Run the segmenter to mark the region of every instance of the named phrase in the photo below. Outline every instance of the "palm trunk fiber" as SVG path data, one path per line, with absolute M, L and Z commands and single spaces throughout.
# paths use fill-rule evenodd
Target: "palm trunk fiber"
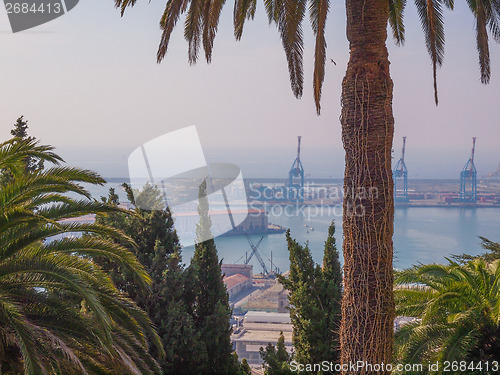
M 391 166 L 391 156 L 394 122 L 392 111 L 392 81 L 390 77 L 388 55 L 386 46 L 388 13 L 388 0 L 346 0 L 347 18 L 347 37 L 350 43 L 350 59 L 343 82 L 341 124 L 346 160 L 344 183 L 344 209 L 343 218 L 344 240 L 343 244 L 344 260 L 344 295 L 342 303 L 342 322 L 340 330 L 341 360 L 345 374 L 388 374 L 381 365 L 391 364 L 394 314 L 393 283 L 393 245 L 392 241 L 394 212 L 393 185 Z M 360 366 L 360 360 L 365 364 Z

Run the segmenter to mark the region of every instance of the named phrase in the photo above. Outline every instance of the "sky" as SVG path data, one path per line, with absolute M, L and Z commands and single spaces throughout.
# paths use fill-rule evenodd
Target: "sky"
M 321 116 L 316 115 L 312 94 L 313 38 L 308 19 L 304 25 L 306 47 L 304 96 L 299 100 L 295 99 L 290 88 L 286 60 L 275 25 L 269 26 L 260 1 L 255 20 L 247 22 L 242 41 L 235 42 L 232 25 L 232 3 L 227 3 L 222 15 L 211 64 L 201 60 L 194 66 L 189 66 L 181 19 L 173 34 L 169 50 L 162 64 L 156 64 L 156 52 L 161 34 L 158 24 L 166 0 L 139 1 L 121 17 L 112 0 L 82 0 L 75 8 L 62 17 L 33 29 L 12 34 L 5 11 L 0 8 L 0 140 L 7 140 L 16 118 L 23 114 L 29 122 L 29 134 L 54 147 L 69 164 L 97 171 L 108 178 L 128 176 L 127 159 L 134 149 L 159 136 L 195 124 L 207 161 L 233 163 L 240 166 L 244 177 L 285 177 L 295 157 L 297 136 L 302 135 L 302 161 L 308 178 L 342 177 L 344 161 L 339 117 L 341 84 L 348 60 L 348 45 L 345 34 L 345 11 L 343 2 L 333 0 L 327 27 L 328 57 L 334 59 L 337 65 L 327 62 Z M 492 78 L 488 86 L 480 84 L 473 18 L 464 2 L 457 2 L 454 12 L 445 11 L 446 52 L 443 66 L 438 73 L 440 105 L 434 106 L 431 63 L 425 47 L 424 38 L 414 6 L 409 1 L 405 16 L 407 34 L 405 46 L 397 47 L 389 36 L 388 44 L 394 90 L 393 104 L 395 120 L 394 161 L 399 159 L 403 136 L 407 136 L 406 162 L 410 178 L 456 178 L 469 157 L 473 136 L 477 137 L 475 162 L 480 176 L 495 170 L 500 162 L 499 134 L 500 62 L 500 46 L 491 40 L 490 47 Z

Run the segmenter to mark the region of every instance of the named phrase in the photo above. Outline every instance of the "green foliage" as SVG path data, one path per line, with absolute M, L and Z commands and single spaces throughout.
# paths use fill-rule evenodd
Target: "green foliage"
M 134 193 L 128 185 L 123 186 L 131 203 L 136 204 L 132 214 L 114 213 L 98 216 L 97 221 L 117 228 L 130 236 L 137 245 L 133 250 L 138 259 L 151 276 L 153 282 L 150 289 L 146 294 L 135 281 L 133 275 L 121 266 L 109 263 L 107 269 L 117 286 L 145 310 L 155 326 L 164 346 L 166 354 L 164 358 L 160 358 L 153 346 L 151 353 L 159 361 L 164 374 L 185 374 L 196 373 L 200 349 L 199 336 L 195 329 L 191 312 L 192 294 L 190 290 L 192 282 L 188 280 L 191 275 L 184 271 L 179 243 L 170 211 L 164 204 L 157 186 L 146 185 L 142 191 Z M 118 197 L 113 189 L 110 189 L 109 197 L 102 199 L 109 204 L 118 205 Z M 139 207 L 156 208 L 152 210 L 144 210 Z
M 292 359 L 292 355 L 287 352 L 284 342 L 283 332 L 280 332 L 280 336 L 276 345 L 276 347 L 269 342 L 265 349 L 261 347 L 259 351 L 260 355 L 264 362 L 263 366 L 265 370 L 265 375 L 287 375 L 294 374 L 290 368 L 290 363 Z
M 195 244 L 195 253 L 190 266 L 184 270 L 181 259 L 181 251 L 171 214 L 156 186 L 146 185 L 141 192 L 133 192 L 129 186 L 125 184 L 123 186 L 131 203 L 135 205 L 133 211 L 134 215 L 115 214 L 99 215 L 98 221 L 120 229 L 134 239 L 137 245 L 134 250 L 137 257 L 151 276 L 152 284 L 150 293 L 143 293 L 129 272 L 121 267 L 110 264 L 108 270 L 116 284 L 141 307 L 146 311 L 156 327 L 167 353 L 164 359 L 158 359 L 165 374 L 236 374 L 240 369 L 240 363 L 233 358 L 230 340 L 231 329 L 229 323 L 231 312 L 228 301 L 228 297 L 222 278 L 221 269 L 213 239 Z M 200 201 L 198 210 L 200 218 L 197 228 L 198 238 L 210 238 L 210 221 L 204 183 L 200 189 Z M 118 205 L 118 197 L 112 188 L 108 198 L 103 200 L 110 204 Z M 147 210 L 140 207 L 153 208 Z M 152 355 L 157 356 L 153 350 Z
M 396 274 L 396 282 L 398 286 L 395 291 L 397 315 L 415 317 L 415 321 L 402 327 L 395 335 L 395 359 L 401 363 L 424 363 L 439 361 L 484 361 L 500 361 L 500 259 L 490 265 L 480 258 L 463 265 L 450 261 L 448 265 L 420 265 Z M 490 370 L 483 369 L 483 374 L 498 373 Z M 440 373 L 444 373 L 444 367 L 440 366 Z
M 251 368 L 246 359 L 244 357 L 240 363 L 236 352 L 232 352 L 233 370 L 233 375 L 251 375 Z
M 114 213 L 119 209 L 90 200 L 90 193 L 81 187 L 80 183 L 101 184 L 105 182 L 101 177 L 90 171 L 58 165 L 63 160 L 53 152 L 51 146 L 41 146 L 32 139 L 15 138 L 0 144 L 0 171 L 8 170 L 12 177 L 0 187 L 0 366 L 2 373 L 49 374 L 148 374 L 160 372 L 158 365 L 148 353 L 148 344 L 144 337 L 150 337 L 158 352 L 162 353 L 162 347 L 147 315 L 120 292 L 95 259 L 99 257 L 127 269 L 141 285 L 146 286 L 151 280 L 136 258 L 124 247 L 106 239 L 120 237 L 132 247 L 134 242 L 122 233 L 106 225 L 75 223 L 65 220 L 93 213 Z M 57 165 L 34 173 L 27 171 L 25 161 L 28 156 Z M 75 233 L 93 233 L 93 237 L 63 237 Z M 68 198 L 67 192 L 75 194 L 79 199 Z
M 485 249 L 489 251 L 477 256 L 473 256 L 468 254 L 456 255 L 452 255 L 452 258 L 459 263 L 462 264 L 466 263 L 472 260 L 479 259 L 483 259 L 487 262 L 490 263 L 496 260 L 500 259 L 500 243 L 497 243 L 480 236 L 479 238 L 482 240 L 481 246 Z
M 44 164 L 44 159 L 32 155 L 28 155 L 19 160 L 20 166 L 15 167 L 18 171 L 22 171 L 25 173 L 34 173 L 43 170 Z M 20 140 L 24 140 L 30 143 L 37 140 L 33 137 L 29 137 L 27 134 L 27 121 L 24 120 L 23 115 L 17 119 L 17 120 L 13 128 L 10 133 L 14 138 L 11 143 L 15 143 Z M 6 184 L 14 178 L 14 171 L 10 168 L 14 166 L 10 166 L 8 167 L 2 168 L 0 175 L 0 186 Z
M 14 125 L 14 129 L 11 130 L 11 135 L 16 138 L 26 139 L 28 137 L 27 132 L 27 127 L 28 129 L 27 122 L 29 122 L 24 120 L 24 116 L 20 116 L 16 121 Z
M 251 368 L 248 363 L 246 359 L 247 358 L 243 358 L 243 360 L 241 362 L 241 371 L 242 375 L 251 375 Z
M 317 113 L 319 114 L 322 86 L 324 81 L 327 47 L 325 32 L 330 4 L 330 0 L 318 0 L 281 2 L 274 0 L 264 0 L 263 4 L 270 24 L 274 22 L 280 35 L 287 62 L 292 91 L 298 99 L 303 95 L 303 53 L 304 45 L 302 23 L 308 10 L 315 41 L 313 89 Z M 161 63 L 167 52 L 171 35 L 181 14 L 188 12 L 184 24 L 184 35 L 188 45 L 188 59 L 190 64 L 196 63 L 199 57 L 199 49 L 203 47 L 207 63 L 211 62 L 213 47 L 220 16 L 225 0 L 199 2 L 191 0 L 168 0 L 160 21 L 162 34 L 157 53 L 157 61 Z M 454 10 L 454 0 L 441 0 L 435 1 L 415 0 L 415 4 L 424 34 L 426 45 L 433 68 L 435 102 L 438 103 L 437 86 L 437 68 L 443 64 L 445 40 L 443 7 Z M 466 0 L 475 21 L 476 38 L 481 78 L 481 83 L 488 84 L 491 75 L 488 33 L 496 42 L 500 42 L 500 14 L 498 2 L 491 0 L 478 1 L 474 0 Z M 397 45 L 403 45 L 405 40 L 404 12 L 407 4 L 407 0 L 388 0 L 389 22 Z M 235 0 L 233 13 L 234 35 L 237 40 L 241 39 L 246 20 L 254 19 L 257 0 Z M 122 16 L 127 7 L 135 5 L 136 0 L 115 0 L 115 6 L 120 8 Z
M 341 286 L 342 279 L 338 254 L 334 237 L 335 229 L 333 221 L 329 229 L 328 239 L 325 243 L 323 266 L 315 265 L 308 246 L 303 247 L 290 237 L 289 230 L 286 235 L 288 246 L 290 262 L 290 273 L 288 279 L 279 275 L 279 281 L 283 284 L 284 288 L 290 291 L 290 313 L 293 326 L 293 342 L 295 350 L 295 360 L 299 363 L 305 364 L 312 363 L 319 363 L 325 360 L 335 362 L 339 361 L 338 332 L 340 321 Z
M 319 330 L 323 333 L 317 342 L 314 351 L 313 357 L 318 359 L 318 363 L 325 358 L 332 362 L 337 362 L 340 360 L 339 335 L 341 316 L 342 284 L 342 273 L 339 258 L 339 253 L 336 246 L 335 233 L 335 223 L 333 220 L 328 230 L 328 237 L 325 242 L 323 262 L 321 276 L 317 283 L 317 288 L 320 313 Z
M 196 243 L 194 255 L 189 268 L 189 272 L 192 279 L 193 294 L 194 300 L 192 309 L 195 330 L 200 334 L 199 340 L 203 351 L 199 354 L 200 373 L 235 374 L 238 370 L 232 358 L 232 348 L 230 340 L 231 329 L 230 324 L 231 310 L 229 306 L 229 300 L 221 271 L 221 263 L 218 258 L 215 242 L 212 238 L 205 241 Z M 203 181 L 199 189 L 199 204 L 198 208 L 199 220 L 197 227 L 197 239 L 203 239 L 210 238 L 211 222 L 208 212 L 208 200 L 206 194 L 206 181 Z
M 20 116 L 16 121 L 13 128 L 10 133 L 13 137 L 26 140 L 33 141 L 37 139 L 34 137 L 28 136 L 27 129 L 28 129 L 27 120 L 24 120 L 24 116 Z M 28 156 L 24 159 L 25 167 L 25 171 L 31 173 L 43 170 L 44 164 L 44 160 L 39 158 L 31 157 L 33 156 Z

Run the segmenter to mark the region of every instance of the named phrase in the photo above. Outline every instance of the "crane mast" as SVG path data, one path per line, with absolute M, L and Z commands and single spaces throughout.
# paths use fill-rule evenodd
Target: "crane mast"
M 393 171 L 394 189 L 394 198 L 395 202 L 402 202 L 404 203 L 409 202 L 408 191 L 408 173 L 404 158 L 405 158 L 405 154 L 406 136 L 403 136 L 403 143 L 401 157 L 397 163 Z
M 473 137 L 471 156 L 463 168 L 460 174 L 460 201 L 466 203 L 475 203 L 477 199 L 477 171 L 474 163 L 475 147 L 477 137 Z
M 298 136 L 297 155 L 289 171 L 289 176 L 287 188 L 287 197 L 289 200 L 293 200 L 304 201 L 304 169 L 301 162 L 300 157 L 301 140 L 302 136 Z

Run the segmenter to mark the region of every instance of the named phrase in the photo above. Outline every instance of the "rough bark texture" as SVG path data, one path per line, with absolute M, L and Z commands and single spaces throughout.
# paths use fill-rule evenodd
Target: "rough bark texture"
M 394 209 L 391 155 L 394 121 L 392 113 L 392 82 L 389 71 L 388 53 L 385 43 L 387 38 L 388 0 L 346 0 L 347 16 L 347 37 L 350 43 L 350 59 L 343 83 L 341 120 L 343 141 L 346 154 L 344 210 L 343 226 L 344 230 L 344 295 L 342 305 L 342 323 L 340 331 L 341 361 L 347 370 L 346 374 L 383 374 L 388 372 L 366 366 L 353 368 L 348 366 L 362 361 L 370 366 L 391 364 L 394 313 L 393 286 L 393 245 L 392 241 Z

